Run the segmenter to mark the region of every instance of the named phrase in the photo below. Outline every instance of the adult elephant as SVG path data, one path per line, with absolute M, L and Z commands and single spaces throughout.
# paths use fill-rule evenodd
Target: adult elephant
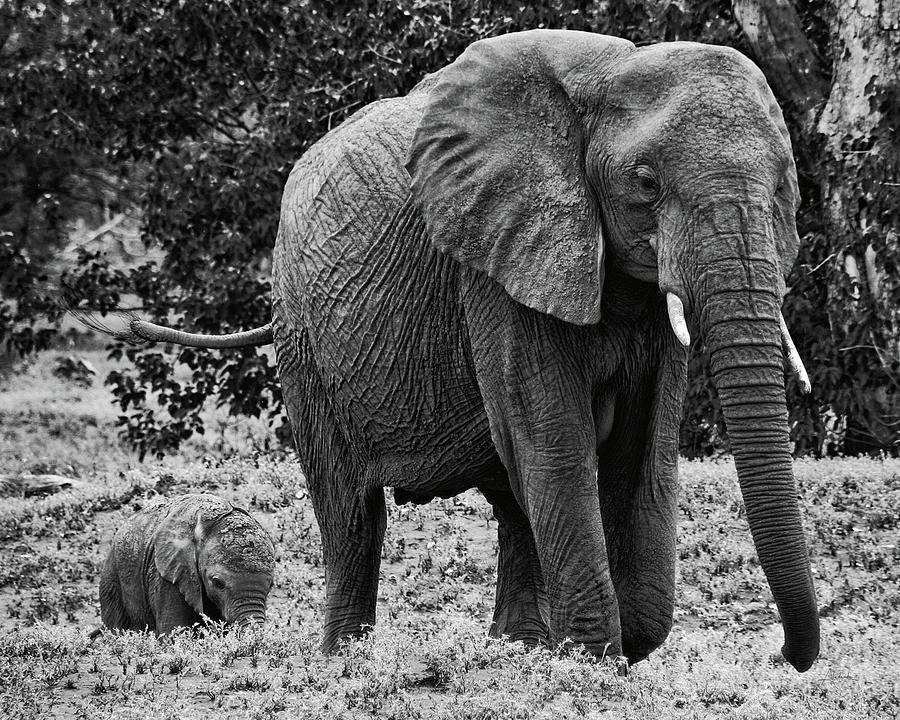
M 671 628 L 674 602 L 678 424 L 685 390 L 689 330 L 704 334 L 729 433 L 750 527 L 785 630 L 784 656 L 801 672 L 811 666 L 820 648 L 817 610 L 792 471 L 783 376 L 785 353 L 807 383 L 780 313 L 786 277 L 797 255 L 797 185 L 788 132 L 763 74 L 747 58 L 729 48 L 679 42 L 637 48 L 626 40 L 587 33 L 539 30 L 476 41 L 451 65 L 426 78 L 407 96 L 371 104 L 319 141 L 297 163 L 285 187 L 275 258 L 272 326 L 221 339 L 168 332 L 138 321 L 131 328 L 142 337 L 220 346 L 274 340 L 285 401 L 323 537 L 326 568 L 325 650 L 374 622 L 380 553 L 385 524 L 383 487 L 393 487 L 397 501 L 422 502 L 477 486 L 492 503 L 499 525 L 499 568 L 492 633 L 530 641 L 575 641 L 597 655 L 623 652 L 634 662 L 661 644 Z

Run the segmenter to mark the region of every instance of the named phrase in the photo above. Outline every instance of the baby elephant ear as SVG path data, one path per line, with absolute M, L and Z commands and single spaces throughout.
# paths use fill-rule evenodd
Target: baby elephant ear
M 178 497 L 171 502 L 168 511 L 161 519 L 152 539 L 153 550 L 156 569 L 165 580 L 174 584 L 191 607 L 198 613 L 203 612 L 202 587 L 197 558 L 199 545 L 204 540 L 209 527 L 220 517 L 231 511 L 231 505 L 214 496 L 203 494 L 189 494 Z
M 624 40 L 583 32 L 538 30 L 497 37 L 472 44 L 454 63 L 439 72 L 413 140 L 407 164 L 414 198 L 421 209 L 432 244 L 461 262 L 496 279 L 513 298 L 529 307 L 578 325 L 598 322 L 604 272 L 604 250 L 599 207 L 586 181 L 585 161 L 588 139 L 583 121 L 586 99 L 600 96 L 605 67 L 635 46 Z

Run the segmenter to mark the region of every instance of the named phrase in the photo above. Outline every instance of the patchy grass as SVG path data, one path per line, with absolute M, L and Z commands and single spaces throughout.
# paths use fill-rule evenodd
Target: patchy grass
M 731 461 L 683 463 L 679 532 L 679 583 L 675 627 L 665 646 L 620 678 L 612 665 L 577 654 L 526 648 L 485 637 L 493 604 L 497 527 L 486 502 L 475 492 L 423 506 L 396 506 L 389 499 L 377 627 L 369 637 L 348 644 L 338 656 L 325 659 L 318 650 L 324 580 L 320 542 L 304 479 L 296 463 L 254 455 L 224 459 L 223 447 L 195 445 L 181 458 L 161 464 L 139 462 L 117 443 L 112 426 L 115 414 L 102 387 L 71 389 L 39 364 L 21 376 L 6 379 L 0 393 L 0 473 L 49 470 L 74 474 L 83 481 L 75 490 L 43 498 L 3 499 L 0 517 L 0 718 L 308 717 L 482 718 L 631 717 L 686 718 L 896 718 L 900 713 L 900 674 L 897 669 L 900 608 L 900 462 L 856 459 L 796 463 L 823 624 L 823 655 L 811 671 L 800 676 L 780 659 L 781 629 L 749 536 Z M 247 506 L 275 538 L 278 556 L 268 624 L 262 629 L 225 633 L 217 626 L 160 640 L 142 633 L 103 634 L 91 643 L 87 634 L 98 624 L 97 571 L 116 527 L 147 501 L 192 490 L 208 490 Z M 253 427 L 234 446 L 254 447 L 260 428 Z

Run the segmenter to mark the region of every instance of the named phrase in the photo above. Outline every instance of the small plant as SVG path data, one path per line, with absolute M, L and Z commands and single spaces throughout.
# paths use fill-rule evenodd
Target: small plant
M 167 658 L 165 665 L 170 675 L 176 675 L 181 673 L 185 668 L 189 666 L 190 659 L 187 655 L 179 654 L 174 654 Z
M 71 355 L 58 356 L 53 371 L 53 375 L 61 379 L 71 382 L 79 387 L 88 388 L 93 384 L 94 377 L 97 375 L 97 371 L 89 361 L 83 357 L 70 354 Z
M 286 694 L 283 689 L 279 689 L 272 695 L 261 700 L 260 704 L 250 709 L 249 717 L 253 720 L 273 720 L 288 707 Z
M 103 695 L 109 692 L 114 691 L 117 687 L 111 674 L 100 672 L 92 688 L 91 694 L 95 696 Z
M 263 673 L 251 673 L 238 675 L 232 679 L 228 685 L 228 689 L 238 691 L 266 692 L 271 687 L 272 683 L 271 679 Z
M 67 678 L 67 686 L 71 681 L 68 677 L 78 671 L 77 665 L 73 660 L 62 658 L 58 658 L 50 663 L 49 667 L 46 668 L 41 675 L 42 682 L 49 688 L 55 687 L 61 679 Z
M 389 532 L 386 535 L 382 550 L 382 558 L 390 563 L 396 563 L 400 562 L 405 558 L 406 552 L 406 538 Z

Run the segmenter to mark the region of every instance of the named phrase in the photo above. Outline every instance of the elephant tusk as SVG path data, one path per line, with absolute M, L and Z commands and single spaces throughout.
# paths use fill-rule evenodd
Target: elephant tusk
M 668 314 L 671 326 L 676 337 L 682 345 L 686 347 L 690 346 L 691 340 L 685 319 L 683 303 L 679 297 L 673 293 L 669 292 L 666 295 Z
M 797 379 L 802 393 L 807 395 L 811 390 L 811 383 L 807 372 L 805 368 L 788 330 L 785 319 L 782 313 L 779 313 L 780 327 L 782 341 L 785 355 L 792 371 Z

